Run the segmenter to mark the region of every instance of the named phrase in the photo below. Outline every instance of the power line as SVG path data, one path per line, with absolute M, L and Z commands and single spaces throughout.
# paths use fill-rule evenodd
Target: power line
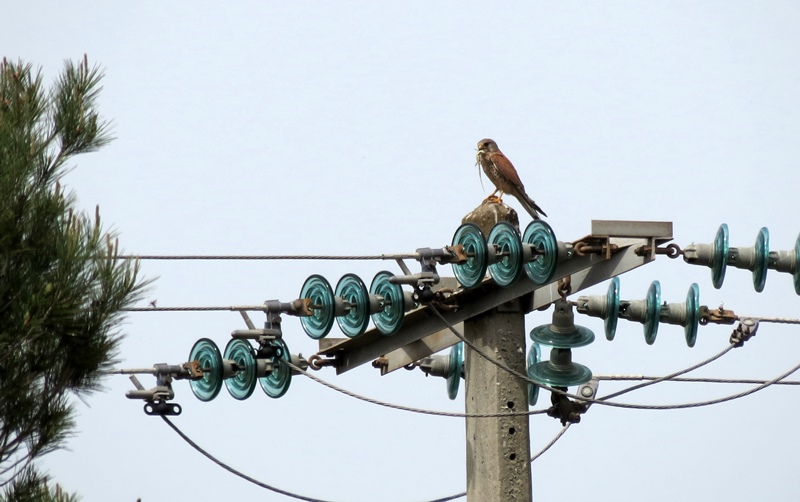
M 172 422 L 166 416 L 162 415 L 161 417 L 167 425 L 171 428 L 188 444 L 195 450 L 220 467 L 234 475 L 260 487 L 279 494 L 292 498 L 309 502 L 330 502 L 332 501 L 310 497 L 298 494 L 281 489 L 260 481 L 247 475 L 223 462 L 204 449 L 191 439 Z M 554 445 L 564 434 L 569 428 L 571 424 L 567 424 L 557 433 L 555 437 L 536 454 L 531 457 L 530 461 L 531 463 L 538 459 Z M 462 492 L 457 494 L 431 500 L 428 502 L 446 502 L 467 496 L 467 492 Z
M 540 457 L 552 447 L 566 432 L 572 424 L 568 422 L 567 424 L 562 427 L 562 428 L 552 440 L 546 445 L 536 454 L 531 457 L 530 462 L 532 463 Z
M 131 312 L 181 312 L 226 311 L 265 311 L 266 307 L 262 305 L 224 306 L 187 306 L 159 307 L 152 305 L 148 307 L 131 307 L 119 309 L 122 311 Z M 772 317 L 765 317 L 738 315 L 734 318 L 740 321 L 744 319 L 750 319 L 766 323 L 789 324 L 800 324 L 800 318 Z M 415 256 L 405 255 L 378 255 L 388 257 L 383 259 L 403 259 L 400 257 L 413 258 Z M 319 259 L 335 259 L 328 257 L 319 257 Z M 263 257 L 253 257 L 253 259 L 260 259 Z M 218 257 L 211 257 L 208 259 L 214 259 Z M 368 256 L 362 259 L 370 259 Z M 348 259 L 343 257 L 340 259 Z
M 513 416 L 545 414 L 547 410 L 537 410 L 522 412 L 492 413 L 480 414 L 468 414 L 464 413 L 429 410 L 405 406 L 387 402 L 364 396 L 337 386 L 314 375 L 293 364 L 288 361 L 281 361 L 293 370 L 324 386 L 348 396 L 368 403 L 393 409 L 429 415 L 462 418 L 495 418 Z
M 119 259 L 154 260 L 184 261 L 185 260 L 226 260 L 230 261 L 243 260 L 253 261 L 276 260 L 308 260 L 331 261 L 362 260 L 384 260 L 417 259 L 420 255 L 416 253 L 407 253 L 403 254 L 350 255 L 121 255 L 114 258 Z
M 243 479 L 260 487 L 279 494 L 292 498 L 309 502 L 332 502 L 328 500 L 315 498 L 301 495 L 278 488 L 262 482 L 251 477 L 221 461 L 201 447 L 185 434 L 163 414 L 161 417 L 167 425 L 171 428 L 187 443 L 198 452 L 213 462 L 227 471 Z
M 609 381 L 626 381 L 649 380 L 657 380 L 684 383 L 709 383 L 732 384 L 752 384 L 756 385 L 768 382 L 768 380 L 758 379 L 739 379 L 717 378 L 693 377 L 678 377 L 666 379 L 662 377 L 639 375 L 594 375 L 595 379 Z M 784 385 L 795 386 L 800 385 L 800 381 L 796 380 L 781 380 L 773 383 L 773 385 Z
M 688 373 L 708 364 L 715 361 L 729 352 L 736 346 L 730 343 L 727 347 L 717 354 L 701 362 L 687 368 L 659 378 L 632 386 L 614 393 L 599 398 L 600 400 L 605 401 L 632 391 L 656 384 L 679 376 Z
M 718 359 L 736 347 L 732 343 L 719 353 L 706 360 L 674 373 L 665 376 L 648 378 L 647 381 L 597 399 L 590 399 L 566 393 L 560 390 L 537 383 L 527 376 L 515 371 L 499 361 L 489 356 L 468 340 L 434 308 L 429 308 L 457 337 L 474 351 L 493 364 L 516 377 L 547 390 L 589 403 L 594 403 L 624 408 L 641 409 L 671 409 L 704 406 L 730 400 L 726 398 L 702 402 L 660 406 L 617 403 L 609 400 L 615 397 L 665 381 L 676 381 L 676 377 L 695 370 Z M 531 412 L 513 412 L 505 414 L 484 414 L 472 415 L 435 411 L 403 406 L 381 401 L 351 392 L 316 377 L 289 363 L 288 364 L 296 371 L 332 389 L 360 400 L 381 406 L 424 414 L 443 416 L 484 418 L 514 415 L 531 415 L 545 412 L 545 409 Z M 267 306 L 189 307 L 158 307 L 152 305 L 144 308 L 127 308 L 122 310 L 134 312 L 162 311 L 264 311 Z M 800 318 L 752 317 L 747 318 L 768 322 L 790 324 L 800 323 Z M 753 392 L 779 382 L 781 379 L 774 381 L 753 381 L 760 384 Z M 753 393 L 749 392 L 742 395 L 728 396 L 735 399 Z
M 627 408 L 660 410 L 669 409 L 684 409 L 717 404 L 747 396 L 779 382 L 799 369 L 800 364 L 781 375 L 769 381 L 760 381 L 759 385 L 740 393 L 707 401 L 672 405 L 635 405 L 608 401 L 623 394 L 665 381 L 677 381 L 679 376 L 697 369 L 718 359 L 733 349 L 734 345 L 730 345 L 716 355 L 687 368 L 662 377 L 647 377 L 647 382 L 638 384 L 595 400 L 584 399 L 577 396 L 566 395 L 587 402 Z M 314 376 L 287 361 L 289 367 L 319 383 L 344 394 L 370 403 L 386 407 L 425 414 L 463 418 L 472 417 L 476 418 L 480 417 L 493 418 L 514 415 L 528 415 L 544 413 L 544 409 L 525 413 L 517 412 L 486 414 L 471 414 L 443 412 L 407 407 L 372 399 L 338 387 Z M 329 501 L 301 495 L 283 490 L 259 481 L 224 463 L 197 445 L 166 417 L 161 418 L 185 441 L 197 451 L 222 468 L 235 475 L 262 488 L 293 498 L 310 502 L 329 502 Z M 532 380 L 515 371 L 483 352 L 468 340 L 435 309 L 429 309 L 437 315 L 454 334 L 477 353 L 495 365 L 517 377 L 535 384 Z M 569 427 L 567 424 L 542 450 L 531 458 L 531 463 L 540 457 L 560 439 Z M 444 502 L 464 497 L 466 492 L 437 499 L 430 502 Z M 563 392 L 538 384 L 537 385 L 552 392 Z M 786 319 L 774 320 L 770 319 L 766 322 L 786 322 Z M 227 307 L 223 310 L 241 310 L 241 308 Z M 261 306 L 252 309 L 261 310 Z
M 731 350 L 735 345 L 730 345 L 718 354 L 693 366 L 665 376 L 648 378 L 648 382 L 639 384 L 598 399 L 590 399 L 566 393 L 558 389 L 537 383 L 527 376 L 515 371 L 499 361 L 489 356 L 467 339 L 434 308 L 429 308 L 445 325 L 453 333 L 474 351 L 503 370 L 527 382 L 549 391 L 561 394 L 573 399 L 577 399 L 587 403 L 594 403 L 623 408 L 661 410 L 705 406 L 749 395 L 751 392 L 703 402 L 656 406 L 613 402 L 609 400 L 626 393 L 665 381 L 674 381 L 676 377 L 695 370 L 716 360 Z M 472 415 L 435 411 L 403 406 L 385 402 L 359 395 L 338 387 L 309 374 L 297 367 L 290 364 L 295 370 L 328 387 L 360 400 L 386 407 L 419 413 L 442 416 L 486 418 L 501 416 L 522 415 L 531 415 L 545 412 L 545 410 L 538 410 L 530 412 L 514 412 L 503 414 L 486 414 Z M 171 311 L 264 311 L 266 307 L 262 305 L 252 306 L 205 307 L 164 307 L 128 308 L 123 310 L 134 312 Z M 767 322 L 786 323 L 800 323 L 800 319 L 757 317 L 749 317 Z M 781 379 L 770 381 L 739 382 L 742 383 L 760 383 L 753 392 L 779 382 Z
M 152 305 L 148 307 L 131 307 L 119 309 L 122 311 L 129 312 L 198 312 L 221 311 L 267 311 L 267 305 L 235 306 L 199 306 L 177 307 L 159 307 Z
M 216 464 L 231 473 L 262 488 L 293 498 L 310 502 L 331 502 L 326 500 L 301 495 L 277 488 L 257 480 L 224 463 L 205 450 L 187 436 L 165 416 L 162 416 L 163 420 L 185 441 L 197 451 Z M 800 363 L 788 371 L 769 381 L 765 381 L 761 385 L 740 393 L 709 401 L 676 405 L 656 406 L 635 406 L 644 409 L 681 409 L 721 403 L 749 395 L 781 381 L 791 374 L 800 369 Z M 297 370 L 316 381 L 322 384 L 351 396 L 359 398 L 372 403 L 397 408 L 398 406 L 363 397 L 339 388 L 305 372 L 290 363 L 286 363 L 293 369 Z M 531 458 L 531 463 L 551 448 L 563 435 L 568 429 L 571 424 L 567 424 L 542 450 Z M 729 351 L 730 347 L 715 356 L 676 374 L 685 373 L 717 359 Z M 430 502 L 445 502 L 466 496 L 466 491 L 452 496 L 436 499 Z M 647 384 L 652 384 L 668 380 L 676 376 L 669 375 L 665 377 L 658 377 Z M 643 385 L 636 385 L 625 391 L 632 391 L 643 387 Z M 623 403 L 613 403 L 597 400 L 598 403 L 620 405 Z M 509 416 L 511 413 L 493 414 L 499 416 Z M 433 414 L 445 414 L 438 412 L 424 411 Z M 615 395 L 610 395 L 601 399 L 608 399 Z M 624 405 L 624 407 L 634 407 L 631 405 Z M 459 414 L 463 417 L 467 414 Z
M 529 378 L 515 371 L 499 361 L 489 356 L 478 348 L 445 319 L 436 309 L 429 309 L 441 319 L 447 328 L 474 351 L 496 366 L 529 383 L 536 385 L 545 390 L 587 403 L 592 403 L 626 409 L 657 410 L 667 410 L 697 408 L 721 403 L 744 397 L 764 389 L 784 379 L 800 369 L 800 363 L 785 373 L 756 387 L 744 392 L 720 398 L 705 401 L 668 405 L 649 405 L 622 403 L 600 399 L 591 399 L 567 393 L 561 390 L 538 383 Z M 717 359 L 723 354 L 718 354 L 700 364 L 692 366 L 692 370 Z M 650 385 L 664 381 L 663 376 L 655 381 L 647 383 Z M 635 385 L 636 390 L 645 385 Z M 685 369 L 676 374 L 686 373 Z M 727 348 L 723 353 L 728 352 Z
M 739 315 L 735 318 L 738 320 L 748 319 L 752 319 L 756 320 L 760 322 L 772 323 L 787 324 L 800 324 L 800 318 L 793 318 L 771 317 L 767 317 L 747 316 Z
M 743 392 L 711 400 L 700 402 L 671 405 L 650 406 L 646 405 L 639 405 L 638 408 L 643 409 L 661 410 L 680 409 L 685 409 L 694 408 L 723 403 L 751 395 L 781 381 L 787 377 L 800 369 L 800 364 L 797 365 L 773 379 L 765 382 L 755 387 Z M 629 405 L 620 406 L 621 403 L 614 403 L 608 402 L 605 404 L 616 405 L 622 407 L 633 408 Z

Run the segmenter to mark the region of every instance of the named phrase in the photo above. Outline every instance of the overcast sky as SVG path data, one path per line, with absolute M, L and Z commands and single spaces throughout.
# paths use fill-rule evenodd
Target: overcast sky
M 133 254 L 347 254 L 397 253 L 448 245 L 461 219 L 488 195 L 490 183 L 479 180 L 474 161 L 476 141 L 492 137 L 513 163 L 561 241 L 576 241 L 589 233 L 591 219 L 672 221 L 677 245 L 711 241 L 721 222 L 730 225 L 730 246 L 752 246 L 760 227 L 769 227 L 771 250 L 790 250 L 798 237 L 800 132 L 800 6 L 794 2 L 431 3 L 301 2 L 8 2 L 0 37 L 3 56 L 40 65 L 47 82 L 56 78 L 66 59 L 87 58 L 106 69 L 99 110 L 114 124 L 115 141 L 97 153 L 80 157 L 64 180 L 87 212 L 99 204 L 104 222 L 120 232 L 121 247 Z M 465 490 L 465 436 L 463 419 L 417 415 L 358 402 L 297 376 L 285 397 L 273 401 L 258 390 L 248 401 L 234 401 L 225 390 L 211 403 L 197 401 L 186 382 L 175 383 L 176 399 L 185 412 L 173 422 L 214 455 L 264 482 L 308 496 L 339 501 L 426 501 Z M 596 406 L 532 467 L 536 501 L 557 501 L 568 493 L 599 501 L 796 500 L 797 390 L 776 386 L 723 405 L 680 411 L 638 411 Z M 123 396 L 132 386 L 125 376 L 108 377 L 107 390 L 78 403 L 77 436 L 40 463 L 58 482 L 87 501 L 209 499 L 287 500 L 232 476 L 196 453 L 160 421 Z M 227 306 L 296 299 L 305 278 L 316 272 L 335 284 L 345 272 L 358 273 L 367 284 L 379 270 L 400 271 L 393 262 L 146 262 L 141 263 L 144 276 L 157 279 L 142 306 Z M 642 299 L 651 280 L 661 280 L 664 301 L 682 302 L 691 283 L 698 282 L 701 303 L 746 315 L 800 317 L 800 304 L 789 275 L 770 271 L 763 294 L 754 293 L 750 272 L 729 268 L 722 290 L 712 288 L 710 270 L 663 257 L 620 278 L 624 300 Z M 667 374 L 707 358 L 726 347 L 731 326 L 701 326 L 696 347 L 686 348 L 681 327 L 662 325 L 655 346 L 645 345 L 640 324 L 621 321 L 614 342 L 605 341 L 601 319 L 575 317 L 599 336 L 594 345 L 574 350 L 574 359 L 600 374 Z M 127 316 L 121 354 L 123 368 L 184 362 L 195 340 L 206 336 L 223 348 L 232 330 L 245 327 L 238 313 L 133 313 Z M 368 365 L 339 377 L 330 368 L 316 374 L 336 384 L 378 399 L 429 409 L 463 411 L 463 388 L 456 402 L 447 399 L 445 381 L 402 370 L 383 377 Z M 756 338 L 696 374 L 703 376 L 770 379 L 799 363 L 798 327 L 762 324 Z M 667 383 L 624 396 L 624 402 L 667 404 L 711 399 L 743 391 L 743 386 Z M 292 352 L 315 353 L 318 344 L 305 335 L 298 319 L 286 317 L 283 335 Z M 531 418 L 531 449 L 535 453 L 560 430 L 559 422 L 539 414 Z M 550 322 L 550 311 L 527 314 L 526 329 Z M 602 383 L 601 394 L 622 388 L 625 383 Z M 607 282 L 588 292 L 605 293 Z

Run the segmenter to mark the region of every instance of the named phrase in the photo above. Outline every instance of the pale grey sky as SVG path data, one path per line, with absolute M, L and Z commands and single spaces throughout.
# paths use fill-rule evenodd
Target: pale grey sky
M 104 221 L 120 231 L 124 250 L 137 254 L 347 254 L 396 253 L 448 244 L 461 219 L 486 197 L 474 165 L 475 143 L 493 137 L 512 162 L 561 241 L 572 241 L 588 235 L 592 218 L 673 221 L 677 245 L 711 241 L 720 223 L 729 224 L 732 246 L 752 246 L 760 226 L 769 227 L 772 250 L 790 249 L 798 237 L 800 132 L 800 6 L 793 2 L 679 2 L 511 3 L 215 2 L 44 2 L 8 2 L 0 37 L 3 56 L 40 65 L 47 80 L 55 79 L 65 59 L 88 58 L 106 68 L 100 111 L 115 124 L 116 141 L 99 152 L 79 158 L 65 181 L 87 211 L 99 203 Z M 465 490 L 465 439 L 462 419 L 421 416 L 360 403 L 298 376 L 285 397 L 272 401 L 259 391 L 242 403 L 224 392 L 210 404 L 197 401 L 184 381 L 174 386 L 184 413 L 173 421 L 212 454 L 260 480 L 305 495 L 340 501 L 424 501 Z M 797 390 L 781 386 L 723 405 L 684 411 L 632 411 L 596 406 L 533 466 L 535 499 L 552 502 L 571 492 L 596 501 L 796 500 Z M 131 386 L 126 377 L 108 377 L 106 391 L 78 404 L 77 437 L 41 464 L 60 483 L 89 501 L 209 498 L 287 500 L 235 478 L 196 453 L 160 421 L 123 396 Z M 143 262 L 144 275 L 159 278 L 148 297 L 162 306 L 234 305 L 296 299 L 305 277 L 318 272 L 334 283 L 346 272 L 358 273 L 367 284 L 379 270 L 398 270 L 392 262 Z M 701 303 L 751 315 L 800 317 L 800 302 L 787 275 L 770 271 L 764 293 L 754 293 L 749 272 L 730 268 L 721 291 L 712 288 L 709 270 L 664 258 L 621 277 L 622 299 L 642 299 L 651 280 L 659 279 L 665 301 L 683 301 L 691 282 L 699 283 Z M 577 316 L 575 321 L 594 330 L 599 339 L 573 356 L 597 373 L 662 375 L 691 365 L 725 348 L 730 326 L 701 326 L 696 348 L 686 348 L 681 327 L 662 325 L 655 346 L 645 345 L 640 325 L 621 321 L 615 341 L 604 340 L 601 320 Z M 127 316 L 122 367 L 184 362 L 195 339 L 208 336 L 223 348 L 232 330 L 245 327 L 237 313 L 141 313 Z M 796 326 L 762 325 L 756 338 L 698 373 L 703 376 L 771 379 L 797 363 L 800 343 Z M 387 401 L 440 410 L 463 411 L 463 387 L 458 400 L 448 401 L 444 381 L 405 371 L 382 377 L 369 366 L 338 377 L 329 369 L 316 374 L 348 389 Z M 625 396 L 626 403 L 681 403 L 723 396 L 744 388 L 694 384 L 663 384 Z M 317 350 L 296 319 L 286 318 L 283 331 L 290 350 L 309 355 Z M 546 444 L 561 427 L 553 418 L 532 417 L 532 451 Z M 527 330 L 550 321 L 550 312 L 533 312 L 526 317 Z M 601 394 L 623 386 L 604 382 Z

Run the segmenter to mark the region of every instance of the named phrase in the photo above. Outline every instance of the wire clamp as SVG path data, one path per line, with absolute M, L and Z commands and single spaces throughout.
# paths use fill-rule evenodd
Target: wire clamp
M 748 318 L 743 318 L 731 334 L 730 342 L 733 346 L 738 348 L 743 346 L 746 341 L 755 336 L 759 324 L 756 319 Z
M 563 394 L 556 392 L 551 392 L 551 400 L 552 406 L 545 412 L 548 416 L 559 419 L 562 425 L 580 423 L 582 414 L 588 410 L 588 405 L 577 401 L 572 401 Z M 562 391 L 566 393 L 568 389 L 565 387 L 554 387 L 554 389 Z

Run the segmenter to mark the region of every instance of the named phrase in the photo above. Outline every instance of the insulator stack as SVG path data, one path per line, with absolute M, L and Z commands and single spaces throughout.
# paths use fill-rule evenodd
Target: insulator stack
M 753 247 L 729 247 L 729 232 L 727 224 L 721 224 L 713 242 L 709 244 L 691 244 L 684 249 L 683 256 L 686 263 L 706 266 L 712 269 L 712 283 L 717 290 L 722 287 L 728 265 L 738 268 L 751 271 L 754 288 L 756 292 L 762 292 L 765 286 L 768 268 L 783 273 L 788 273 L 792 275 L 795 292 L 800 296 L 800 235 L 796 240 L 794 248 L 786 251 L 769 251 L 769 232 L 766 227 L 760 228 Z
M 659 281 L 652 281 L 644 300 L 619 300 L 619 280 L 615 277 L 611 282 L 606 295 L 580 296 L 577 301 L 577 311 L 583 314 L 604 319 L 606 338 L 613 341 L 616 332 L 617 320 L 621 318 L 643 324 L 645 341 L 651 345 L 656 341 L 659 323 L 664 323 L 683 326 L 687 345 L 691 348 L 695 345 L 700 318 L 699 287 L 693 283 L 688 291 L 685 303 L 661 303 L 661 290 Z
M 538 326 L 531 331 L 530 336 L 533 342 L 552 347 L 549 361 L 537 362 L 528 367 L 528 377 L 543 385 L 558 387 L 566 387 L 583 384 L 592 379 L 592 373 L 589 368 L 572 361 L 572 348 L 583 347 L 593 342 L 595 337 L 592 331 L 587 328 L 574 325 L 574 316 L 571 303 L 565 300 L 557 300 L 554 304 L 554 310 L 552 324 Z
M 343 333 L 350 338 L 356 337 L 364 333 L 371 318 L 379 331 L 385 335 L 392 335 L 399 330 L 405 313 L 416 306 L 412 293 L 403 290 L 401 286 L 392 282 L 393 274 L 387 271 L 382 271 L 375 275 L 368 293 L 362 280 L 354 274 L 345 274 L 338 282 L 335 293 L 329 282 L 324 277 L 315 274 L 308 277 L 301 288 L 300 300 L 309 300 L 311 315 L 301 316 L 301 325 L 308 336 L 314 339 L 324 338 L 329 334 L 335 319 Z
M 545 221 L 535 220 L 529 224 L 522 236 L 509 222 L 500 222 L 493 227 L 486 239 L 478 227 L 471 223 L 467 223 L 458 228 L 453 238 L 453 246 L 461 245 L 468 259 L 465 263 L 453 263 L 453 269 L 456 277 L 464 288 L 470 289 L 476 287 L 484 280 L 487 270 L 495 282 L 503 288 L 512 285 L 521 277 L 523 269 L 532 282 L 539 285 L 547 284 L 552 281 L 558 263 L 572 257 L 572 245 L 556 240 L 553 230 Z
M 201 378 L 192 380 L 190 386 L 195 396 L 202 401 L 211 401 L 217 396 L 224 383 L 231 396 L 238 400 L 244 400 L 251 396 L 257 380 L 267 396 L 274 398 L 282 397 L 287 391 L 291 382 L 292 370 L 285 362 L 294 362 L 298 365 L 302 364 L 298 355 L 294 359 L 284 341 L 280 338 L 267 341 L 256 350 L 245 339 L 233 338 L 227 345 L 223 355 L 214 341 L 207 338 L 202 338 L 193 345 L 189 355 L 189 361 L 196 361 L 203 374 Z

